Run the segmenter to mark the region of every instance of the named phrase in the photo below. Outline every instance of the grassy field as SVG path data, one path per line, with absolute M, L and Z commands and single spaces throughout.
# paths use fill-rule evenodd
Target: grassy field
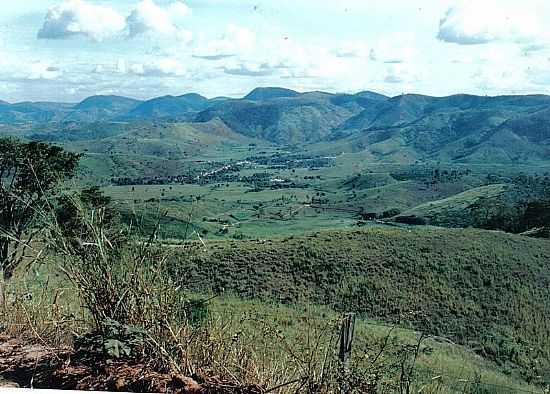
M 292 168 L 280 168 L 251 162 L 240 166 L 231 180 L 214 179 L 205 183 L 183 184 L 175 182 L 153 184 L 105 185 L 103 190 L 128 217 L 132 213 L 147 216 L 152 223 L 161 211 L 164 238 L 182 238 L 187 233 L 189 220 L 204 239 L 267 238 L 271 236 L 298 234 L 326 229 L 353 229 L 358 223 L 362 212 L 380 215 L 389 209 L 424 216 L 437 225 L 468 226 L 469 206 L 482 198 L 493 198 L 504 187 L 511 191 L 516 190 L 511 186 L 505 186 L 501 183 L 487 183 L 487 174 L 482 171 L 450 179 L 432 180 L 431 171 L 450 171 L 424 165 L 403 166 L 362 163 L 356 165 L 348 160 L 337 159 L 335 165 L 313 169 L 304 167 Z M 153 162 L 131 170 L 126 166 L 125 174 L 131 178 L 132 173 L 154 173 L 159 165 L 168 168 L 166 163 Z M 172 161 L 171 174 L 188 173 L 194 164 L 183 161 Z M 244 179 L 264 174 L 268 182 L 259 188 Z M 247 158 L 233 151 L 233 159 L 212 164 L 213 168 Z M 108 173 L 109 162 L 96 159 Z M 248 154 L 259 154 L 259 148 L 253 148 Z M 284 180 L 286 187 L 279 187 L 276 183 Z M 468 171 L 452 167 L 454 171 Z
M 516 192 L 511 180 L 515 177 L 540 175 L 539 180 L 549 169 L 544 167 L 443 163 L 433 162 L 406 164 L 380 162 L 365 156 L 364 152 L 340 154 L 329 156 L 293 148 L 258 145 L 213 144 L 202 147 L 197 154 L 172 158 L 149 153 L 140 155 L 130 152 L 123 154 L 96 153 L 88 152 L 83 159 L 83 172 L 77 183 L 91 185 L 99 183 L 127 217 L 134 213 L 147 216 L 150 223 L 155 222 L 155 215 L 162 211 L 163 234 L 164 238 L 181 238 L 188 234 L 189 220 L 203 239 L 253 239 L 331 229 L 353 229 L 361 217 L 362 212 L 380 215 L 389 210 L 426 217 L 433 225 L 458 227 L 471 225 L 469 206 L 483 198 L 494 198 L 503 187 L 510 191 L 510 199 L 524 199 L 525 192 L 519 197 L 511 196 Z M 224 166 L 235 166 L 229 177 L 223 175 L 198 182 L 196 178 L 209 171 L 215 171 Z M 314 160 L 328 160 L 328 165 L 317 166 L 300 162 L 300 156 Z M 260 175 L 265 176 L 265 182 L 259 186 L 252 181 L 245 181 Z M 196 180 L 174 181 L 173 177 L 187 175 Z M 116 179 L 127 178 L 121 186 L 117 185 Z

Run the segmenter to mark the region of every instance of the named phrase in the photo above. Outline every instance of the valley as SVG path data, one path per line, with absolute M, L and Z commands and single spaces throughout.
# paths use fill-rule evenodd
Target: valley
M 498 201 L 510 209 L 547 195 L 550 187 L 550 137 L 546 115 L 550 99 L 546 96 L 509 96 L 487 97 L 460 95 L 445 97 L 406 95 L 391 98 L 371 92 L 352 94 L 302 93 L 280 88 L 257 88 L 241 99 L 220 98 L 209 100 L 197 94 L 162 97 L 143 102 L 116 96 L 91 97 L 76 105 L 49 103 L 4 104 L 0 109 L 1 133 L 31 140 L 45 140 L 83 154 L 81 175 L 76 180 L 81 185 L 101 185 L 125 213 L 141 211 L 151 215 L 158 203 L 164 209 L 165 237 L 178 238 L 191 217 L 193 230 L 203 238 L 246 238 L 316 230 L 320 228 L 348 228 L 366 224 L 363 218 L 387 220 L 404 213 L 423 218 L 419 223 L 456 227 L 475 225 L 470 210 L 480 201 Z M 539 185 L 531 191 L 529 182 Z
M 366 343 L 365 357 L 391 338 L 392 348 L 376 381 L 383 387 L 397 390 L 398 362 L 408 362 L 415 337 L 428 335 L 430 343 L 423 348 L 413 386 L 443 393 L 453 393 L 457 378 L 464 392 L 536 392 L 549 381 L 548 302 L 550 242 L 547 238 L 550 215 L 550 96 L 466 96 L 434 97 L 415 95 L 388 97 L 368 91 L 356 94 L 302 93 L 280 88 L 257 88 L 241 99 L 207 99 L 194 93 L 142 101 L 116 96 L 93 96 L 77 104 L 37 103 L 1 104 L 0 109 L 0 134 L 27 142 L 46 142 L 80 156 L 76 175 L 63 183 L 57 203 L 105 201 L 109 218 L 127 235 L 115 262 L 71 245 L 68 257 L 100 262 L 106 259 L 104 274 L 121 278 L 116 292 L 133 292 L 124 283 L 133 283 L 124 264 L 159 259 L 163 266 L 144 273 L 166 282 L 173 300 L 212 299 L 198 329 L 219 330 L 215 323 L 227 318 L 222 335 L 247 336 L 247 348 L 257 364 L 277 375 L 277 363 L 295 364 L 283 348 L 273 356 L 263 352 L 269 345 L 257 335 L 271 323 L 279 334 L 304 343 L 296 322 L 306 319 L 313 330 L 344 312 L 357 313 L 361 343 Z M 28 272 L 18 272 L 11 292 L 29 294 L 41 304 L 58 303 L 55 287 L 60 286 L 73 295 L 75 280 L 63 264 L 60 255 Z M 89 321 L 71 301 L 64 305 L 65 312 Z M 13 318 L 20 322 L 27 304 L 21 302 Z M 82 228 L 106 225 L 94 216 Z M 458 364 L 464 372 L 454 380 L 442 376 L 452 376 Z M 363 358 L 356 371 L 372 371 Z M 213 345 L 205 339 L 194 344 L 200 348 Z M 39 309 L 33 309 L 33 319 L 44 319 Z M 4 323 L 9 332 L 19 332 L 9 321 Z M 224 361 L 241 368 L 240 358 Z M 87 332 L 79 322 L 71 330 Z M 319 357 L 311 348 L 300 350 Z M 193 327 L 191 315 L 183 319 Z M 272 386 L 282 383 L 272 376 Z M 58 228 L 59 239 L 67 236 Z M 234 321 L 240 315 L 244 326 Z M 147 295 L 159 290 L 146 288 Z

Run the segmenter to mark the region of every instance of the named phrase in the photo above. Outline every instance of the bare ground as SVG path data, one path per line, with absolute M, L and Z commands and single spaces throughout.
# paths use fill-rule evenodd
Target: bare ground
M 135 363 L 91 360 L 76 353 L 71 348 L 51 348 L 31 340 L 0 335 L 0 387 L 40 388 L 95 391 L 156 392 L 165 392 L 187 394 L 262 394 L 265 390 L 255 385 L 242 386 L 213 377 L 206 379 L 186 377 L 174 374 L 160 372 L 151 370 L 145 363 Z

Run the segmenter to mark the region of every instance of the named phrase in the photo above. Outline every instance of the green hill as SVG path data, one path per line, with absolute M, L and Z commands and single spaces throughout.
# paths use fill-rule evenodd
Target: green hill
M 473 213 L 470 207 L 481 201 L 491 201 L 494 206 L 498 205 L 498 202 L 506 199 L 506 194 L 513 194 L 514 189 L 512 185 L 498 184 L 495 184 L 471 189 L 444 199 L 429 202 L 425 203 L 403 213 L 402 216 L 415 216 L 427 219 L 429 224 L 447 227 L 465 227 L 473 225 L 474 218 Z
M 266 87 L 264 88 L 257 88 L 252 91 L 244 97 L 244 99 L 254 101 L 258 101 L 276 98 L 287 97 L 294 97 L 300 94 L 293 90 L 276 87 Z
M 72 112 L 67 115 L 64 120 L 69 121 L 89 122 L 106 121 L 122 115 L 133 109 L 142 102 L 141 101 L 119 96 L 92 96 L 82 101 L 73 108 Z
M 336 105 L 330 101 L 333 95 L 313 92 L 291 97 L 278 97 L 267 100 L 254 101 L 248 100 L 230 100 L 214 106 L 198 114 L 195 120 L 200 123 L 218 117 L 232 129 L 247 136 L 264 139 L 268 141 L 282 144 L 312 142 L 316 142 L 328 137 L 333 130 L 354 113 L 346 107 Z
M 285 303 L 310 302 L 329 306 L 337 310 L 358 312 L 369 318 L 399 324 L 449 338 L 470 347 L 484 356 L 494 360 L 505 369 L 520 369 L 526 378 L 550 382 L 550 323 L 547 318 L 550 314 L 550 245 L 548 241 L 496 232 L 469 230 L 373 230 L 366 231 L 331 232 L 263 241 L 239 241 L 224 243 L 211 243 L 197 251 L 197 257 L 189 257 L 188 252 L 174 259 L 175 272 L 185 285 L 196 291 L 224 289 L 228 293 L 248 298 L 269 299 Z
M 158 119 L 169 119 L 188 120 L 192 118 L 196 112 L 200 111 L 208 107 L 208 101 L 205 97 L 193 93 L 180 96 L 165 96 L 156 98 L 143 102 L 125 114 L 119 116 L 118 120 L 133 121 L 137 120 Z

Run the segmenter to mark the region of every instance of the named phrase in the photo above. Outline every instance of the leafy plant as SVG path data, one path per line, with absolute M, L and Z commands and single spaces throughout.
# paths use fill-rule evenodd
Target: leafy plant
M 94 357 L 113 359 L 136 359 L 143 355 L 147 339 L 147 335 L 146 331 L 139 327 L 122 324 L 110 319 L 106 319 L 102 324 L 101 330 L 92 332 L 79 337 L 75 341 L 75 346 L 78 351 Z

